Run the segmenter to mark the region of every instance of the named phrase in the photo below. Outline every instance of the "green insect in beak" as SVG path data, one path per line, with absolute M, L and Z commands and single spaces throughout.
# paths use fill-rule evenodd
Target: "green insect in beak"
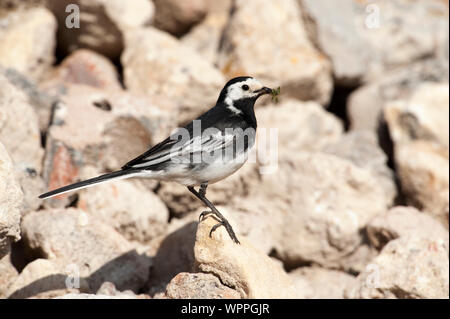
M 277 103 L 278 103 L 278 96 L 280 93 L 280 87 L 279 87 L 275 89 L 272 89 L 271 96 L 272 96 L 271 99 L 272 97 L 272 102 Z

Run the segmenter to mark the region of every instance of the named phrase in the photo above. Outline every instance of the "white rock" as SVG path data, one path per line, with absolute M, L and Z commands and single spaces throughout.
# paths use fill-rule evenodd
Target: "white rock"
M 449 238 L 448 230 L 447 230 L 437 221 L 426 214 L 419 211 L 413 207 L 409 207 L 397 206 L 374 218 L 368 225 L 366 231 L 370 243 L 378 249 L 380 249 L 390 241 L 400 237 L 409 236 L 421 237 L 430 239 L 433 238 L 439 239 L 448 242 Z
M 309 40 L 307 33 L 301 19 L 301 10 L 295 0 L 272 1 L 268 0 L 237 0 L 235 4 L 234 11 L 226 28 L 219 58 L 219 66 L 223 73 L 230 77 L 249 74 L 261 80 L 266 86 L 273 87 L 281 86 L 283 95 L 290 96 L 304 100 L 315 100 L 324 105 L 328 103 L 332 90 L 331 67 L 326 57 L 316 50 Z
M 172 299 L 240 299 L 241 297 L 238 292 L 228 287 L 223 285 L 217 277 L 211 274 L 197 273 L 180 273 L 174 277 L 166 288 L 165 297 Z
M 21 238 L 20 231 L 20 226 L 21 210 L 23 202 L 23 194 L 19 184 L 15 177 L 13 165 L 9 156 L 1 142 L 0 143 L 0 259 L 9 252 L 10 243 L 18 240 Z
M 322 148 L 324 152 L 336 155 L 342 158 L 349 160 L 357 166 L 369 170 L 384 189 L 389 204 L 392 204 L 397 194 L 397 188 L 395 183 L 393 171 L 387 166 L 388 162 L 388 158 L 379 145 L 376 134 L 372 131 L 366 130 L 358 130 L 354 131 L 351 131 L 345 134 L 335 143 L 329 143 Z
M 23 219 L 22 226 L 23 235 L 26 243 L 31 251 L 37 251 L 40 256 L 60 264 L 63 269 L 71 273 L 77 274 L 88 282 L 89 292 L 96 292 L 104 281 L 111 281 L 121 290 L 131 289 L 137 291 L 144 286 L 149 274 L 150 260 L 145 256 L 139 254 L 130 243 L 112 228 L 94 216 L 80 210 L 70 208 L 70 209 L 41 210 L 27 214 Z
M 293 283 L 287 274 L 273 261 L 265 253 L 254 247 L 244 238 L 240 238 L 241 244 L 237 244 L 232 241 L 224 228 L 220 227 L 209 237 L 210 230 L 218 221 L 212 217 L 208 217 L 199 224 L 194 248 L 196 268 L 202 272 L 211 273 L 220 278 L 221 282 L 239 292 L 242 298 L 297 298 L 298 294 L 293 285 Z
M 208 61 L 214 65 L 217 61 L 219 48 L 222 34 L 230 16 L 231 0 L 226 0 L 222 1 L 210 1 L 210 7 L 209 12 L 205 19 L 200 23 L 192 28 L 187 34 L 180 39 L 183 44 L 199 53 Z
M 360 83 L 364 77 L 367 70 L 367 64 L 369 60 L 370 49 L 367 43 L 358 32 L 355 22 L 357 13 L 355 1 L 351 0 L 336 1 L 316 0 L 299 0 L 302 11 L 306 17 L 304 20 L 310 36 L 319 47 L 329 58 L 332 63 L 333 71 L 337 84 L 342 85 L 354 85 Z
M 394 143 L 395 162 L 397 167 L 399 177 L 407 202 L 433 215 L 448 226 L 449 203 L 449 142 L 448 138 L 449 132 L 449 92 L 448 83 L 437 84 L 429 83 L 423 83 L 415 92 L 408 101 L 395 101 L 388 104 L 384 111 L 384 116 L 388 124 L 390 134 Z
M 55 17 L 47 9 L 40 7 L 13 12 L 0 19 L 0 65 L 7 67 L 13 68 L 27 75 L 34 80 L 37 81 L 52 64 L 54 59 L 54 50 L 57 43 L 55 38 L 57 26 Z
M 87 289 L 87 283 L 82 277 L 79 282 L 79 286 L 75 288 L 66 284 L 71 282 L 75 283 L 75 281 L 69 279 L 62 266 L 57 262 L 44 259 L 36 259 L 27 265 L 9 288 L 7 294 L 10 299 L 37 298 L 51 298 L 57 296 L 66 294 L 70 292 L 78 292 L 80 288 L 83 290 Z
M 140 183 L 129 180 L 121 180 L 113 182 L 99 185 L 95 187 L 85 189 L 80 192 L 77 206 L 92 215 L 97 217 L 107 224 L 113 227 L 126 238 L 129 240 L 145 243 L 165 232 L 169 218 L 169 211 L 162 201 L 154 193 L 147 189 Z M 89 178 L 93 176 L 100 175 L 97 170 L 85 168 L 81 174 L 82 179 Z
M 303 294 L 302 298 L 311 299 L 343 299 L 345 289 L 355 284 L 356 280 L 355 277 L 344 272 L 316 267 L 300 267 L 288 273 L 294 282 L 298 291 Z
M 11 261 L 11 256 L 10 251 L 8 254 L 8 248 L 6 249 L 2 248 L 2 252 L 0 256 L 4 255 L 0 259 L 0 298 L 6 298 L 9 287 L 18 277 L 18 272 L 14 266 Z M 6 256 L 4 254 L 6 250 Z
M 0 74 L 0 141 L 5 147 L 12 159 L 15 173 L 20 183 L 25 196 L 24 209 L 26 210 L 39 208 L 40 202 L 36 199 L 43 189 L 43 182 L 40 176 L 42 169 L 43 150 L 41 146 L 41 139 L 38 118 L 32 105 L 30 105 L 28 98 L 23 91 L 13 85 L 7 78 Z
M 383 248 L 379 256 L 375 258 L 357 278 L 357 283 L 346 291 L 346 297 L 351 298 L 397 298 L 401 299 L 406 298 L 443 298 L 447 299 L 449 296 L 449 263 L 448 254 L 449 248 L 448 243 L 441 239 L 418 237 L 415 235 L 407 235 L 391 241 Z
M 283 223 L 281 228 L 282 232 L 280 240 L 276 245 L 275 249 L 281 260 L 291 268 L 302 264 L 306 261 L 311 261 L 329 267 L 343 267 L 344 257 L 352 254 L 362 242 L 361 232 L 372 218 L 386 210 L 388 202 L 383 188 L 375 178 L 370 171 L 358 167 L 349 161 L 324 153 L 314 153 L 302 152 L 280 159 L 277 173 L 263 175 L 259 188 L 252 191 L 249 197 L 258 195 L 264 198 L 269 198 L 279 206 L 272 210 L 272 215 L 281 214 Z
M 162 95 L 177 102 L 181 106 L 178 115 L 179 123 L 190 121 L 214 105 L 225 82 L 223 75 L 202 57 L 191 49 L 185 47 L 175 38 L 153 27 L 133 31 L 127 35 L 125 50 L 121 58 L 124 69 L 125 86 L 132 92 L 150 95 Z

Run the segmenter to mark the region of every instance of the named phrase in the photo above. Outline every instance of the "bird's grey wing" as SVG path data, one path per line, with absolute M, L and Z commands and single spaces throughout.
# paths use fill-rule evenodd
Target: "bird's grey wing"
M 223 134 L 220 132 L 216 132 L 218 133 L 201 136 L 197 136 L 185 141 L 179 141 L 175 139 L 169 138 L 135 159 L 126 164 L 123 168 L 145 168 L 168 161 L 175 157 L 183 157 L 188 156 L 191 154 L 202 152 L 213 152 L 227 146 L 232 143 L 234 139 L 234 135 L 230 134 Z

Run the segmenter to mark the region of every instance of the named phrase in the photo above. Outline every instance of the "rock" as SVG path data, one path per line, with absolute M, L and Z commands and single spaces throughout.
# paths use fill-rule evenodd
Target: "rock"
M 154 28 L 146 28 L 129 33 L 126 39 L 126 47 L 121 59 L 124 70 L 124 78 L 126 87 L 132 92 L 149 95 L 161 95 L 177 102 L 180 108 L 177 115 L 178 123 L 184 123 L 193 119 L 205 111 L 214 106 L 220 91 L 225 83 L 223 75 L 202 57 L 191 49 L 185 47 L 175 38 Z
M 2 259 L 8 252 L 11 243 L 20 239 L 20 226 L 21 210 L 23 202 L 23 194 L 19 184 L 15 177 L 13 165 L 9 156 L 1 142 L 0 143 L 0 259 Z
M 194 248 L 196 267 L 198 271 L 209 273 L 218 277 L 223 284 L 235 290 L 240 294 L 241 298 L 296 298 L 298 294 L 294 287 L 292 282 L 287 274 L 274 262 L 268 256 L 258 249 L 252 246 L 244 237 L 240 237 L 241 244 L 239 245 L 233 242 L 224 228 L 220 227 L 209 237 L 210 230 L 217 222 L 213 217 L 206 217 L 198 226 L 195 245 Z
M 448 81 L 448 67 L 441 66 L 437 61 L 427 60 L 426 61 L 414 64 L 410 66 L 398 69 L 394 72 L 388 73 L 378 80 L 356 90 L 349 96 L 348 103 L 348 114 L 350 121 L 350 130 L 356 130 L 360 129 L 377 131 L 384 123 L 383 113 L 382 111 L 385 105 L 395 100 L 409 99 L 415 90 L 425 81 L 431 81 L 435 82 L 444 81 Z
M 33 108 L 29 103 L 27 96 L 19 89 L 10 83 L 8 79 L 0 74 L 0 142 L 2 142 L 12 159 L 14 166 L 14 170 L 25 196 L 24 206 L 24 210 L 37 209 L 40 204 L 36 197 L 40 194 L 43 189 L 43 182 L 40 176 L 42 169 L 43 150 L 41 146 L 41 140 L 38 119 Z
M 131 95 L 125 92 L 102 90 L 80 85 L 70 85 L 66 94 L 61 97 L 61 101 L 56 107 L 46 143 L 46 157 L 44 163 L 44 178 L 49 189 L 54 189 L 76 181 L 79 177 L 80 169 L 86 165 L 95 166 L 100 172 L 117 170 L 131 159 L 146 151 L 150 146 L 159 142 L 169 134 L 174 125 L 170 111 L 171 104 L 162 99 L 153 99 Z M 44 202 L 47 206 L 60 207 L 69 203 L 70 195 L 65 194 Z
M 425 83 L 414 92 L 409 101 L 397 101 L 389 103 L 385 109 L 384 114 L 394 146 L 395 161 L 403 193 L 406 198 L 407 203 L 415 206 L 422 210 L 431 214 L 448 226 L 449 210 L 449 141 L 448 137 L 449 133 L 449 98 L 448 83 L 439 84 Z
M 110 296 L 111 295 L 97 294 L 85 294 L 69 293 L 71 294 L 66 294 L 52 299 L 137 299 L 139 298 L 130 295 Z
M 169 213 L 167 208 L 161 200 L 152 192 L 139 183 L 128 180 L 121 180 L 111 183 L 102 184 L 95 187 L 81 190 L 79 196 L 77 206 L 91 215 L 100 219 L 114 228 L 128 240 L 145 243 L 157 237 L 165 232 L 169 218 Z M 98 171 L 86 167 L 81 174 L 82 179 L 86 179 L 90 177 L 100 175 Z
M 90 292 L 96 292 L 104 281 L 109 281 L 114 283 L 118 289 L 138 291 L 148 279 L 150 263 L 148 258 L 138 253 L 131 244 L 111 227 L 105 224 L 95 217 L 87 214 L 79 209 L 65 209 L 44 210 L 29 213 L 23 218 L 22 227 L 25 242 L 31 251 L 43 258 L 58 262 L 65 268 L 74 269 L 79 276 L 84 278 L 88 282 Z
M 58 48 L 63 55 L 67 55 L 80 48 L 85 48 L 90 49 L 107 57 L 113 60 L 119 58 L 123 48 L 123 39 L 127 31 L 149 24 L 153 18 L 154 8 L 152 1 L 142 0 L 136 0 L 126 4 L 120 0 L 97 0 L 93 1 L 73 0 L 48 0 L 48 6 L 58 20 L 58 25 L 67 27 L 60 27 L 57 34 L 58 42 Z M 78 12 L 79 16 L 79 24 L 77 28 L 76 24 L 76 18 L 73 16 Z
M 411 236 L 427 238 L 429 239 L 434 238 L 448 241 L 448 231 L 436 220 L 412 207 L 405 207 L 399 206 L 391 209 L 386 212 L 375 217 L 367 226 L 366 233 L 371 244 L 380 250 L 390 241 L 402 237 Z
M 297 288 L 297 290 L 303 293 L 302 298 L 311 299 L 343 299 L 345 289 L 355 284 L 356 280 L 355 277 L 344 272 L 316 267 L 301 267 L 289 272 L 289 274 Z
M 26 95 L 29 104 L 33 106 L 34 110 L 38 117 L 39 121 L 39 127 L 42 135 L 46 134 L 51 118 L 52 108 L 56 100 L 56 98 L 38 89 L 37 85 L 32 83 L 27 77 L 14 69 L 10 68 L 4 68 L 0 66 L 0 73 L 9 80 L 9 82 Z
M 231 0 L 227 0 L 225 1 L 210 1 L 210 6 L 208 14 L 202 22 L 192 28 L 189 33 L 183 36 L 180 40 L 185 46 L 189 47 L 199 53 L 208 61 L 212 64 L 216 63 L 222 35 L 229 18 L 232 2 Z
M 310 38 L 317 44 L 321 51 L 327 55 L 332 63 L 334 76 L 338 86 L 354 86 L 360 83 L 364 77 L 369 59 L 368 59 L 370 51 L 368 45 L 358 32 L 355 22 L 357 11 L 355 7 L 355 1 L 347 0 L 336 2 L 332 2 L 321 0 L 301 0 L 299 1 Z
M 342 158 L 349 160 L 357 166 L 368 170 L 373 173 L 374 177 L 378 180 L 380 185 L 384 188 L 387 200 L 389 204 L 392 204 L 397 195 L 397 191 L 393 171 L 387 166 L 388 158 L 378 144 L 377 137 L 374 132 L 367 130 L 357 130 L 344 134 L 339 141 L 325 145 L 322 150 L 327 153 L 333 154 Z
M 98 296 L 102 296 L 115 297 L 127 299 L 150 299 L 150 296 L 143 294 L 136 295 L 133 291 L 129 290 L 124 291 L 122 292 L 117 290 L 117 289 L 113 283 L 107 281 L 103 283 L 99 289 L 96 294 Z
M 445 48 L 448 35 L 444 30 L 448 30 L 448 5 L 437 1 L 432 1 L 425 4 L 418 1 L 397 0 L 393 1 L 377 1 L 376 3 L 358 2 L 347 0 L 331 4 L 325 1 L 299 0 L 310 37 L 316 44 L 331 60 L 335 77 L 338 85 L 354 86 L 364 82 L 371 82 L 381 76 L 387 71 L 412 64 L 426 57 L 439 55 Z M 417 20 L 423 21 L 423 26 L 417 27 Z M 408 10 L 403 9 L 408 6 Z
M 75 51 L 63 60 L 60 65 L 56 67 L 53 71 L 40 86 L 40 88 L 47 92 L 57 91 L 56 93 L 63 90 L 66 83 L 81 84 L 99 88 L 115 90 L 121 90 L 122 88 L 118 79 L 119 77 L 114 65 L 107 59 L 101 55 L 93 51 L 85 49 L 80 49 Z
M 250 193 L 249 197 L 270 198 L 279 205 L 272 212 L 272 217 L 279 213 L 282 217 L 280 241 L 276 243 L 275 251 L 287 268 L 295 268 L 307 262 L 313 262 L 329 268 L 343 268 L 344 259 L 353 253 L 362 242 L 361 232 L 369 222 L 373 218 L 387 209 L 388 201 L 383 188 L 370 171 L 358 167 L 349 161 L 329 154 L 319 153 L 300 152 L 279 160 L 277 174 L 263 174 L 259 188 Z
M 422 85 L 423 81 L 438 82 L 448 82 L 449 72 L 448 60 L 446 61 L 431 58 L 419 61 L 409 65 L 385 72 L 384 75 L 373 81 L 356 89 L 350 94 L 347 104 L 347 114 L 349 118 L 351 130 L 371 130 L 376 132 L 384 122 L 382 111 L 385 105 L 391 101 L 398 100 L 409 99 L 415 90 Z
M 240 299 L 241 297 L 237 291 L 223 285 L 217 277 L 211 274 L 199 273 L 186 273 L 182 272 L 175 276 L 171 281 L 166 288 L 165 297 L 171 299 Z
M 208 8 L 208 0 L 190 0 L 186 1 L 166 0 L 154 0 L 155 10 L 154 25 L 158 28 L 174 35 L 179 36 L 187 32 L 194 25 L 201 21 L 206 16 Z
M 230 19 L 226 28 L 221 45 L 218 63 L 223 73 L 229 78 L 239 75 L 251 74 L 267 86 L 272 87 L 282 86 L 283 96 L 289 96 L 304 100 L 314 100 L 325 106 L 329 101 L 332 89 L 331 66 L 326 57 L 316 50 L 309 40 L 304 26 L 302 22 L 300 8 L 295 0 L 284 0 L 275 2 L 268 0 L 237 0 Z
M 18 272 L 14 266 L 11 261 L 11 255 L 9 251 L 8 253 L 9 248 L 6 249 L 7 253 L 7 254 L 2 257 L 0 257 L 0 298 L 6 298 L 8 289 L 12 282 L 16 280 L 18 276 Z
M 356 284 L 348 289 L 345 294 L 347 298 L 397 298 L 401 299 L 408 298 L 443 298 L 447 299 L 449 296 L 449 274 L 448 243 L 441 239 L 420 237 L 407 235 L 391 241 L 385 245 L 379 256 L 374 259 L 367 267 L 365 271 L 358 276 Z
M 370 53 L 369 62 L 366 66 L 366 81 L 370 82 L 387 71 L 402 66 L 406 66 L 427 57 L 434 56 L 446 46 L 446 40 L 448 36 L 448 4 L 438 1 L 430 1 L 426 2 L 402 0 L 388 1 L 384 0 L 374 3 L 354 2 L 357 11 L 353 22 L 356 26 L 359 34 L 368 45 L 366 50 Z M 420 26 L 416 21 L 421 21 Z
M 304 150 L 314 151 L 319 150 L 325 145 L 330 143 L 339 141 L 343 132 L 343 125 L 341 121 L 332 114 L 327 112 L 316 102 L 303 102 L 292 99 L 286 99 L 276 105 L 272 103 L 265 107 L 256 109 L 256 115 L 258 122 L 258 137 L 262 134 L 269 136 L 271 130 L 277 130 L 278 134 L 278 152 L 283 153 L 298 152 Z
M 13 68 L 25 74 L 37 82 L 53 63 L 54 57 L 53 53 L 56 45 L 55 36 L 57 25 L 55 18 L 49 11 L 41 7 L 24 10 L 20 10 L 14 11 L 0 19 L 0 50 L 0 65 L 6 67 Z
M 80 278 L 79 287 L 69 286 L 65 283 L 69 282 L 67 274 L 63 270 L 60 264 L 44 259 L 36 259 L 27 265 L 22 271 L 18 277 L 10 287 L 7 294 L 9 299 L 40 298 L 51 298 L 69 293 L 70 292 L 78 292 L 80 289 L 85 291 L 87 284 L 83 279 Z

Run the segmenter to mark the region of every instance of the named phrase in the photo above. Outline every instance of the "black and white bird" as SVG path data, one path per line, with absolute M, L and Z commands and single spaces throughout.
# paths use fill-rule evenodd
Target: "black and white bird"
M 83 181 L 72 184 L 50 191 L 39 196 L 43 199 L 113 180 L 134 177 L 149 178 L 162 181 L 173 181 L 184 185 L 212 211 L 203 212 L 200 217 L 210 213 L 215 215 L 219 223 L 212 227 L 210 234 L 223 225 L 234 242 L 239 242 L 230 224 L 225 218 L 206 197 L 206 190 L 208 185 L 224 179 L 239 169 L 247 159 L 249 151 L 255 142 L 257 122 L 254 111 L 254 105 L 259 96 L 272 93 L 272 89 L 265 87 L 256 79 L 246 76 L 230 79 L 221 91 L 215 106 L 184 127 L 179 129 L 163 141 L 157 144 L 141 155 L 127 163 L 120 170 Z M 193 186 L 200 186 L 198 192 Z

